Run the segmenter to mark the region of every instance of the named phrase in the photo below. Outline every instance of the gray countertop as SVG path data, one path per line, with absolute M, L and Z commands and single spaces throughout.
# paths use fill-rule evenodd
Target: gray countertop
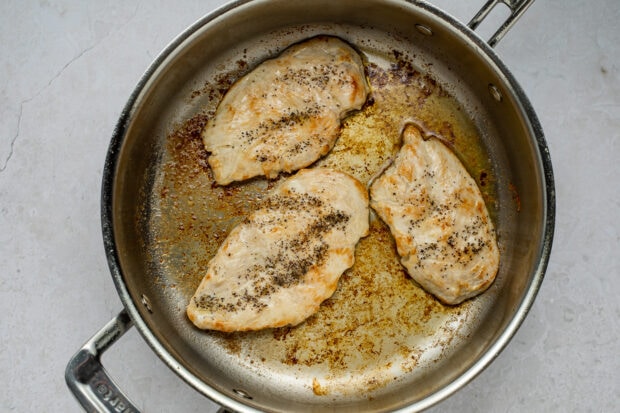
M 189 25 L 224 2 L 215 0 L 203 1 L 188 0 L 141 2 L 116 0 L 97 2 L 43 0 L 39 1 L 4 1 L 0 6 L 0 114 L 0 305 L 2 317 L 0 340 L 0 412 L 80 411 L 62 376 L 68 360 L 79 347 L 122 308 L 107 267 L 100 229 L 100 187 L 105 154 L 118 116 L 140 76 L 166 44 Z M 558 196 L 555 240 L 546 278 L 529 315 L 509 345 L 486 370 L 456 394 L 430 410 L 438 412 L 608 412 L 620 410 L 620 299 L 620 183 L 618 179 L 620 152 L 620 2 L 616 1 L 537 0 L 496 49 L 530 98 L 544 128 L 553 161 Z M 141 409 L 151 412 L 217 411 L 217 406 L 188 386 L 161 362 L 135 330 L 131 330 L 103 357 L 107 368 Z M 431 2 L 466 22 L 483 1 L 436 0 Z

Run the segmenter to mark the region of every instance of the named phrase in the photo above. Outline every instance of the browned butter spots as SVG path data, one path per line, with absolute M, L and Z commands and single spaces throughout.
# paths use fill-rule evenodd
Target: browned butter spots
M 317 378 L 313 378 L 312 385 L 312 389 L 314 394 L 318 396 L 323 396 L 327 394 L 328 394 L 328 392 L 326 388 L 322 386 Z
M 166 274 L 167 282 L 175 284 L 178 290 L 189 299 L 198 285 L 207 268 L 208 263 L 230 230 L 262 202 L 267 186 L 267 182 L 253 181 L 243 185 L 236 184 L 223 187 L 216 185 L 207 162 L 208 155 L 204 148 L 201 137 L 201 132 L 212 112 L 197 114 L 175 129 L 168 137 L 166 155 L 157 176 L 151 198 L 152 211 L 149 226 L 152 231 L 152 245 L 161 273 Z
M 481 142 L 478 130 L 461 107 L 441 86 L 435 79 L 418 71 L 406 58 L 403 54 L 396 52 L 397 60 L 387 67 L 370 62 L 366 64 L 366 71 L 372 91 L 368 101 L 362 110 L 351 115 L 344 121 L 340 137 L 329 155 L 318 161 L 317 165 L 335 168 L 352 175 L 365 184 L 392 159 L 401 146 L 401 134 L 406 124 L 413 123 L 419 125 L 426 135 L 435 137 L 443 141 L 456 153 L 472 176 L 477 177 L 485 170 L 485 185 L 481 187 L 484 199 L 489 208 L 490 215 L 494 216 L 493 204 L 497 196 L 493 170 L 489 156 Z
M 204 332 L 236 358 L 277 370 L 286 367 L 298 372 L 321 371 L 308 385 L 315 394 L 352 393 L 377 389 L 395 380 L 400 371 L 413 372 L 423 361 L 427 348 L 454 346 L 454 338 L 474 303 L 468 302 L 458 307 L 444 306 L 420 288 L 407 276 L 399 262 L 389 230 L 377 220 L 373 220 L 369 236 L 361 240 L 356 249 L 354 266 L 342 275 L 336 294 L 322 304 L 319 312 L 300 325 L 256 332 L 226 334 L 215 332 Z M 151 215 L 152 241 L 158 274 L 165 274 L 164 284 L 176 286 L 174 297 L 181 297 L 182 306 L 190 299 L 206 270 L 207 265 L 230 230 L 264 202 L 265 194 L 278 180 L 256 179 L 223 187 L 214 183 L 200 135 L 217 102 L 236 78 L 249 69 L 240 64 L 237 72 L 224 74 L 212 84 L 207 84 L 200 92 L 209 108 L 176 128 L 168 138 L 164 159 L 151 195 L 154 211 Z M 373 92 L 364 108 L 344 121 L 340 137 L 332 151 L 316 164 L 349 173 L 366 184 L 400 148 L 400 133 L 404 124 L 412 121 L 449 142 L 472 175 L 479 178 L 485 199 L 492 215 L 495 196 L 493 169 L 475 128 L 456 102 L 434 79 L 419 72 L 402 53 L 395 53 L 392 64 L 385 66 L 371 62 L 365 67 Z M 282 278 L 281 283 L 292 282 Z
M 342 276 L 337 292 L 323 304 L 319 312 L 308 322 L 283 332 L 278 329 L 274 330 L 274 337 L 279 337 L 285 344 L 283 363 L 308 366 L 327 364 L 332 372 L 345 373 L 348 369 L 365 370 L 379 363 L 385 365 L 392 364 L 393 350 L 402 350 L 402 345 L 407 342 L 410 335 L 431 336 L 435 331 L 431 318 L 439 314 L 449 314 L 453 309 L 444 306 L 433 299 L 406 277 L 402 276 L 403 269 L 398 262 L 394 245 L 388 230 L 382 223 L 374 220 L 369 236 L 361 240 L 356 251 L 356 265 Z

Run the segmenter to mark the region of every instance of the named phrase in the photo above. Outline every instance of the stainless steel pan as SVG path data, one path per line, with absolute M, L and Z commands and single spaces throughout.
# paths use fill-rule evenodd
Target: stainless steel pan
M 66 369 L 67 384 L 87 411 L 138 411 L 110 379 L 100 363 L 100 355 L 134 324 L 150 346 L 171 369 L 197 390 L 221 405 L 236 411 L 365 411 L 422 410 L 450 395 L 474 377 L 498 355 L 523 321 L 541 284 L 551 248 L 554 220 L 554 191 L 551 164 L 542 129 L 523 91 L 491 48 L 532 1 L 504 1 L 513 14 L 487 44 L 471 31 L 498 1 L 490 1 L 467 27 L 427 3 L 415 1 L 375 0 L 334 0 L 235 1 L 198 21 L 177 38 L 154 62 L 131 95 L 113 136 L 105 166 L 102 195 L 102 221 L 105 246 L 112 276 L 125 308 L 75 355 Z M 298 327 L 234 334 L 198 331 L 185 317 L 185 305 L 200 280 L 206 264 L 229 229 L 247 213 L 273 183 L 260 179 L 223 188 L 213 184 L 198 132 L 229 85 L 257 64 L 293 43 L 319 34 L 340 36 L 363 54 L 374 93 L 366 107 L 346 120 L 337 146 L 320 164 L 347 170 L 366 182 L 398 148 L 398 136 L 405 122 L 414 122 L 452 146 L 482 188 L 497 229 L 501 251 L 501 268 L 495 283 L 486 293 L 457 307 L 443 306 L 415 285 L 399 266 L 391 237 L 379 220 L 373 218 L 371 235 L 358 244 L 355 267 L 343 275 L 335 295 L 325 302 L 318 314 Z

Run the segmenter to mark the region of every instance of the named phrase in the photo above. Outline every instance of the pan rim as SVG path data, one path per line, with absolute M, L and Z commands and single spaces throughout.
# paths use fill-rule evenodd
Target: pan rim
M 387 0 L 391 3 L 417 7 L 443 21 L 465 41 L 470 42 L 491 65 L 496 73 L 509 85 L 528 124 L 530 137 L 536 140 L 537 160 L 542 172 L 543 214 L 542 233 L 536 268 L 511 321 L 484 353 L 456 379 L 428 396 L 396 411 L 416 411 L 428 408 L 453 394 L 472 380 L 488 366 L 508 344 L 525 319 L 541 286 L 550 257 L 555 225 L 555 189 L 551 158 L 541 125 L 529 100 L 515 78 L 492 48 L 473 31 L 445 12 L 425 2 L 410 0 Z M 117 291 L 125 308 L 142 337 L 163 362 L 180 377 L 198 391 L 220 405 L 239 411 L 248 412 L 258 410 L 218 391 L 196 376 L 169 352 L 149 327 L 139 311 L 139 304 L 134 301 L 127 286 L 119 257 L 114 228 L 113 197 L 119 159 L 122 147 L 134 114 L 142 96 L 149 89 L 149 84 L 170 57 L 204 26 L 238 7 L 263 0 L 237 0 L 226 4 L 207 14 L 188 27 L 163 49 L 140 78 L 123 109 L 113 132 L 103 170 L 101 197 L 101 218 L 102 232 L 107 261 Z

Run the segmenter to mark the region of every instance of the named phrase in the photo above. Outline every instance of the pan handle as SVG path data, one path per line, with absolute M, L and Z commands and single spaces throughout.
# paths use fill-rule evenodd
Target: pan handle
M 488 0 L 479 11 L 471 20 L 468 24 L 469 29 L 475 30 L 499 2 L 503 3 L 510 9 L 511 13 L 505 21 L 489 40 L 488 42 L 489 46 L 494 47 L 502 38 L 534 1 L 535 0 Z
M 100 359 L 103 353 L 123 335 L 134 324 L 125 309 L 109 322 L 88 341 L 84 345 L 70 360 L 65 371 L 65 378 L 67 385 L 84 409 L 88 412 L 103 412 L 138 413 L 139 409 L 126 397 L 110 377 L 101 363 Z

